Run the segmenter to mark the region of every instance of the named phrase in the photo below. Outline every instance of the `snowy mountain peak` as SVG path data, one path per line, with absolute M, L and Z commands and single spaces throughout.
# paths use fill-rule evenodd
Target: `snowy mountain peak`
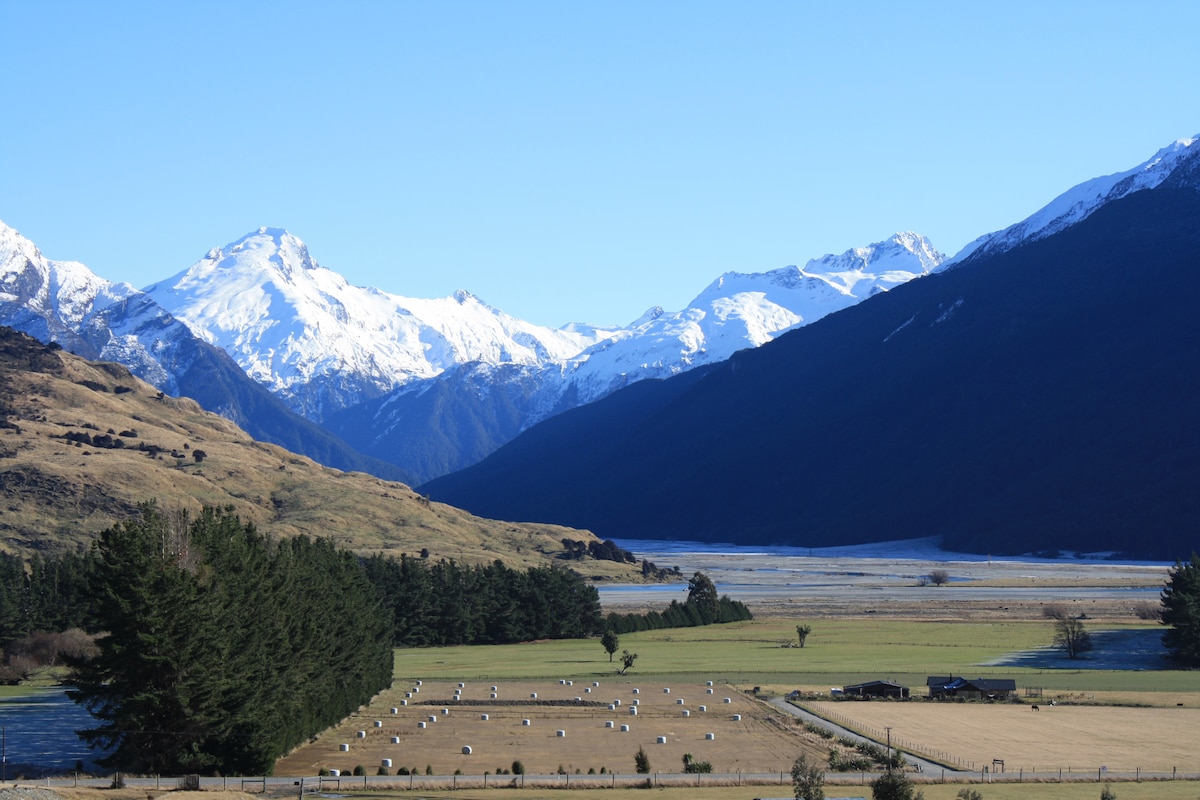
M 0 221 L 0 324 L 16 322 L 17 317 L 32 314 L 46 321 L 43 327 L 25 327 L 38 331 L 43 339 L 57 339 L 79 324 L 87 314 L 136 293 L 135 289 L 127 283 L 114 284 L 98 276 L 81 263 L 72 261 L 56 261 L 46 258 L 32 242 L 4 223 Z
M 1041 239 L 1086 219 L 1099 207 L 1139 190 L 1157 187 L 1177 172 L 1196 173 L 1200 154 L 1200 134 L 1194 137 L 1181 139 L 1161 149 L 1149 159 L 1130 170 L 1085 181 L 1060 195 L 1030 217 L 1003 230 L 979 237 L 942 265 L 945 269 L 975 254 L 1006 252 L 1022 242 Z
M 318 265 L 301 239 L 280 228 L 263 228 L 212 252 L 187 270 L 145 291 L 201 338 L 227 351 L 252 377 L 266 385 L 304 415 L 319 419 L 327 412 L 379 395 L 411 380 L 435 376 L 451 366 L 474 361 L 536 365 L 561 362 L 610 334 L 596 330 L 554 330 L 519 321 L 488 306 L 464 290 L 439 300 L 412 299 L 351 285 L 339 274 Z

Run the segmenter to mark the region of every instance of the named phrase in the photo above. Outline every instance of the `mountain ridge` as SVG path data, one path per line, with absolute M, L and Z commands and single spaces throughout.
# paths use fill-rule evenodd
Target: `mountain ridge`
M 1200 262 L 1200 192 L 1182 177 L 1108 202 L 1068 228 L 909 283 L 722 362 L 688 382 L 653 382 L 569 412 L 536 426 L 472 468 L 423 484 L 431 496 L 486 513 L 586 526 L 603 536 L 817 546 L 937 535 L 953 549 L 1001 554 L 1048 550 L 1115 550 L 1170 559 L 1192 546 L 1186 538 L 1200 512 L 1189 483 L 1200 473 L 1200 428 L 1192 420 L 1191 399 L 1200 388 L 1200 342 L 1186 297 L 1174 290 Z M 1155 281 L 1140 280 L 1128 263 L 1152 265 Z M 1198 155 L 1180 166 L 1194 177 Z
M 192 399 L 167 397 L 117 363 L 89 361 L 0 325 L 0 549 L 27 555 L 89 546 L 96 534 L 137 514 L 139 504 L 153 501 L 170 513 L 197 513 L 203 505 L 228 508 L 272 537 L 306 536 L 332 540 L 361 554 L 420 555 L 482 565 L 501 559 L 513 566 L 560 564 L 599 578 L 636 579 L 639 572 L 631 565 L 568 558 L 563 540 L 596 541 L 590 533 L 566 528 L 486 520 L 426 499 L 406 485 L 363 473 L 334 470 L 278 446 L 256 441 L 229 420 L 203 409 Z

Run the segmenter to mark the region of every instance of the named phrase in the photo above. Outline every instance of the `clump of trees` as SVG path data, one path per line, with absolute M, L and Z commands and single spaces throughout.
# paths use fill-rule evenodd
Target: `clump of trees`
M 325 541 L 297 537 L 273 543 L 227 510 L 205 509 L 197 519 L 165 514 L 147 503 L 140 516 L 103 532 L 98 540 L 88 584 L 97 621 L 108 633 L 97 641 L 99 653 L 91 659 L 73 659 L 75 689 L 68 694 L 91 713 L 99 725 L 79 732 L 84 741 L 111 751 L 100 763 L 121 771 L 148 774 L 270 774 L 277 757 L 346 716 L 392 682 L 391 623 L 357 558 Z
M 621 563 L 637 563 L 637 558 L 633 553 L 620 547 L 611 540 L 585 542 L 564 537 L 561 541 L 565 549 L 564 557 L 568 559 L 581 559 L 585 557 L 590 557 L 597 560 L 606 560 Z
M 435 562 L 402 555 L 399 560 L 377 556 L 365 560 L 366 574 L 393 616 L 392 643 L 397 646 L 420 646 L 511 643 L 541 639 L 584 638 L 601 634 L 605 628 L 598 592 L 579 575 L 558 567 L 534 567 L 522 572 L 508 567 L 498 560 L 489 565 L 463 565 L 449 559 Z
M 715 586 L 708 576 L 697 571 L 689 581 L 688 598 L 684 603 L 674 601 L 662 612 L 651 611 L 645 614 L 628 614 L 610 613 L 607 618 L 607 627 L 619 634 L 668 628 L 701 626 L 711 624 L 748 620 L 753 618 L 749 608 L 742 603 L 718 594 Z
M 88 592 L 88 584 L 92 561 L 90 554 L 67 551 L 56 555 L 35 554 L 28 562 L 14 555 L 0 552 L 0 649 L 7 648 L 11 642 L 42 632 L 65 631 L 74 628 L 91 628 L 92 606 Z
M 1161 621 L 1170 628 L 1163 634 L 1163 643 L 1174 659 L 1187 668 L 1200 668 L 1200 555 L 1193 553 L 1189 562 L 1185 563 L 1177 561 L 1175 567 L 1171 569 L 1168 581 L 1161 594 L 1162 611 Z

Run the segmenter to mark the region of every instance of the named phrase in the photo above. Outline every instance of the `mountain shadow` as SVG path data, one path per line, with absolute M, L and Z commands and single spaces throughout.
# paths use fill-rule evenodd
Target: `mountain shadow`
M 939 535 L 947 547 L 1000 554 L 1048 550 L 1110 551 L 1170 560 L 1191 549 L 1200 509 L 1200 425 L 1193 407 L 1200 392 L 1200 335 L 1188 286 L 1200 262 L 1200 192 L 1184 176 L 1107 204 L 1076 226 L 1001 254 L 969 259 L 953 269 L 913 281 L 706 370 L 665 381 L 645 382 L 537 425 L 478 465 L 422 486 L 431 496 L 491 517 L 562 523 L 614 537 L 816 546 Z

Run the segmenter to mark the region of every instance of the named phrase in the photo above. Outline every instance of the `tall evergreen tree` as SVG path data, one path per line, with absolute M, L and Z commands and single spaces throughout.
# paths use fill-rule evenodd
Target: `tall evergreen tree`
M 1189 668 L 1200 668 L 1200 555 L 1193 553 L 1188 563 L 1178 562 L 1170 572 L 1168 582 L 1161 595 L 1162 609 L 1161 622 L 1171 628 L 1163 634 L 1163 643 L 1177 661 Z

